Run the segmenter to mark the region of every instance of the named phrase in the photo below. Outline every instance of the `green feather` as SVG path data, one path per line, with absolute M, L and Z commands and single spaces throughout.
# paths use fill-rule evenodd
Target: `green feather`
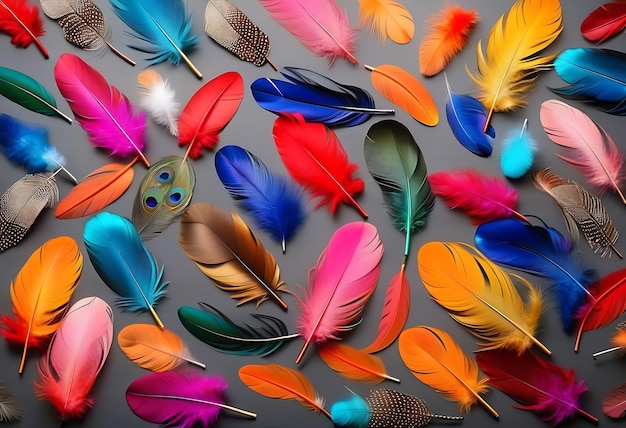
M 368 131 L 364 144 L 364 155 L 368 170 L 381 189 L 388 214 L 393 218 L 395 228 L 406 233 L 405 244 L 405 257 L 409 255 L 410 237 L 418 228 L 425 226 L 428 215 L 433 208 L 435 199 L 428 181 L 426 166 L 421 151 L 409 130 L 399 122 L 392 120 L 385 120 L 372 125 Z

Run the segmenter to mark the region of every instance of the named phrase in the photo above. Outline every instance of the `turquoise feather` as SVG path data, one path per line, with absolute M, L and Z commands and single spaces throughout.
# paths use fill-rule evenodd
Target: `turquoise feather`
M 511 132 L 502 143 L 502 147 L 500 163 L 501 171 L 506 178 L 516 179 L 520 178 L 528 172 L 534 163 L 534 157 L 537 150 L 537 143 L 527 131 L 527 118 L 522 128 L 521 132 L 515 131 Z

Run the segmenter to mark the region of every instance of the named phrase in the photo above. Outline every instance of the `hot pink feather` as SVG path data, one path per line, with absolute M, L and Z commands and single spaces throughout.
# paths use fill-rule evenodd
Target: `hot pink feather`
M 306 47 L 315 54 L 333 61 L 338 58 L 344 58 L 357 65 L 358 61 L 353 55 L 355 35 L 350 25 L 346 12 L 337 5 L 334 0 L 259 0 L 260 4 L 269 12 L 272 18 L 293 35 Z
M 108 304 L 98 297 L 88 297 L 78 301 L 68 311 L 51 342 L 46 356 L 40 360 L 38 367 L 40 381 L 35 383 L 35 389 L 38 397 L 50 401 L 57 410 L 62 420 L 81 418 L 95 402 L 87 396 L 105 362 L 112 344 L 113 334 L 113 318 L 112 311 Z
M 333 234 L 328 245 L 321 255 L 315 267 L 310 270 L 307 291 L 299 304 L 301 311 L 298 321 L 298 331 L 305 339 L 305 343 L 296 361 L 299 362 L 310 343 L 320 344 L 330 340 L 340 339 L 341 333 L 351 329 L 355 326 L 365 305 L 375 289 L 378 280 L 383 249 L 383 245 L 375 226 L 364 222 L 352 222 L 341 227 Z

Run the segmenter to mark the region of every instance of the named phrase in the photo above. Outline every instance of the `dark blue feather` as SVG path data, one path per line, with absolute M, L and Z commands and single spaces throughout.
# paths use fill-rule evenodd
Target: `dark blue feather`
M 251 90 L 254 98 L 261 107 L 276 114 L 301 114 L 307 122 L 323 123 L 329 126 L 356 126 L 369 119 L 372 114 L 393 114 L 394 110 L 384 109 L 376 109 L 372 96 L 365 90 L 355 86 L 341 84 L 320 74 L 306 69 L 291 67 L 287 67 L 281 73 L 288 81 L 266 78 L 259 78 L 252 83 Z
M 615 50 L 591 48 L 572 48 L 564 51 L 554 60 L 554 67 L 557 75 L 569 85 L 562 88 L 552 89 L 552 91 L 566 98 L 586 101 L 595 104 L 607 113 L 618 115 L 626 115 L 626 54 Z
M 259 227 L 269 232 L 272 238 L 277 242 L 282 243 L 284 251 L 286 241 L 292 237 L 303 223 L 305 219 L 305 213 L 303 207 L 303 195 L 301 189 L 293 182 L 282 176 L 273 174 L 258 157 L 238 146 L 225 146 L 216 153 L 215 164 L 218 176 L 226 189 L 242 209 L 251 215 Z
M 554 293 L 559 303 L 562 323 L 565 331 L 571 331 L 573 318 L 580 307 L 589 295 L 587 288 L 595 278 L 595 270 L 582 268 L 572 254 L 573 244 L 571 239 L 565 237 L 555 229 L 545 226 L 535 226 L 514 218 L 508 218 L 485 223 L 479 226 L 475 233 L 475 243 L 478 249 L 487 257 L 495 262 L 545 278 L 552 282 Z

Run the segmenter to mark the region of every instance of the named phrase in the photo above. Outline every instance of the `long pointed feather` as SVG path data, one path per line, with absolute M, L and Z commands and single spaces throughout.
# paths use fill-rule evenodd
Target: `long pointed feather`
M 344 344 L 332 342 L 328 342 L 321 346 L 318 350 L 319 355 L 329 367 L 346 379 L 377 384 L 385 380 L 389 380 L 400 383 L 400 380 L 388 374 L 382 359 Z

